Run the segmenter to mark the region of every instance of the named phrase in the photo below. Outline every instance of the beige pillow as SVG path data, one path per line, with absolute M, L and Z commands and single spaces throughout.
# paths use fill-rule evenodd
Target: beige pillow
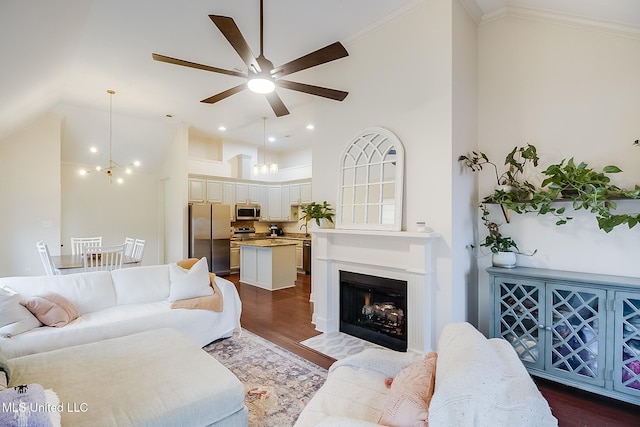
M 378 423 L 390 427 L 407 427 L 428 426 L 428 414 L 429 406 L 434 390 L 437 353 L 431 352 L 426 355 L 424 359 L 414 363 L 401 371 L 393 380 L 390 391 L 386 399 L 382 415 Z
M 80 316 L 79 312 L 75 306 L 66 298 L 56 293 L 51 292 L 41 295 L 32 297 L 22 301 L 21 302 L 40 322 L 47 326 L 60 327 L 65 326 Z
M 179 300 L 199 297 L 213 295 L 213 289 L 210 285 L 210 281 L 207 260 L 204 256 L 194 264 L 189 270 L 181 267 L 175 263 L 169 264 L 170 286 L 170 293 L 168 299 L 171 302 Z

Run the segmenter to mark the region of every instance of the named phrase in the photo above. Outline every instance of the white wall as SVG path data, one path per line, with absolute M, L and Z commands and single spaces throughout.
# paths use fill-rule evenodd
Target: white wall
M 405 146 L 405 184 L 403 229 L 416 232 L 416 221 L 422 220 L 444 237 L 437 245 L 437 307 L 438 331 L 448 320 L 466 320 L 466 284 L 469 261 L 452 264 L 453 228 L 460 226 L 460 234 L 455 237 L 456 245 L 472 234 L 472 224 L 468 220 L 463 224 L 453 224 L 471 216 L 468 199 L 470 191 L 454 199 L 453 175 L 460 173 L 451 146 L 466 147 L 475 142 L 475 57 L 476 53 L 475 24 L 465 16 L 459 4 L 450 0 L 431 0 L 345 46 L 350 56 L 323 70 L 323 82 L 339 77 L 351 94 L 338 106 L 320 102 L 316 106 L 317 116 L 313 147 L 313 199 L 329 201 L 334 207 L 337 203 L 339 178 L 338 169 L 340 156 L 349 141 L 362 129 L 373 126 L 385 127 L 396 134 Z M 461 79 L 467 88 L 453 94 L 454 63 L 456 81 Z M 468 127 L 454 133 L 454 125 L 468 122 Z M 453 32 L 462 26 L 460 35 L 453 41 Z M 465 215 L 452 213 L 460 207 L 466 211 Z M 470 104 L 465 107 L 454 107 L 453 102 Z M 453 51 L 460 48 L 462 53 L 454 58 Z M 463 270 L 452 273 L 453 265 Z M 461 59 L 470 54 L 471 59 Z
M 165 220 L 164 229 L 165 242 L 164 249 L 164 263 L 177 261 L 186 258 L 188 254 L 188 244 L 187 240 L 188 232 L 188 182 L 187 159 L 189 135 L 187 125 L 178 125 L 170 142 L 160 174 L 160 178 L 162 183 L 161 187 L 164 191 L 164 216 Z
M 475 191 L 477 179 L 464 172 L 457 161 L 459 153 L 476 149 L 478 144 L 478 28 L 476 24 L 459 2 L 453 1 L 453 104 L 452 151 L 449 155 L 452 162 L 452 202 L 450 215 L 453 226 L 451 232 L 451 272 L 455 295 L 467 295 L 467 301 L 454 300 L 452 306 L 454 317 L 459 320 L 468 320 L 476 325 L 478 315 L 477 310 L 478 304 L 477 272 L 475 259 L 466 246 L 474 234 L 476 214 Z
M 625 171 L 616 181 L 625 186 L 631 187 L 640 181 L 640 148 L 632 146 L 632 142 L 640 137 L 640 84 L 638 78 L 640 67 L 640 40 L 578 27 L 512 17 L 506 17 L 480 27 L 479 37 L 480 67 L 480 94 L 479 147 L 500 164 L 513 146 L 533 143 L 539 150 L 542 169 L 565 158 L 573 157 L 598 169 L 608 164 L 617 164 Z M 556 227 L 552 218 L 532 215 L 512 217 L 511 222 L 500 229 L 515 238 L 521 249 L 539 251 L 534 257 L 519 257 L 519 265 L 566 270 L 640 277 L 639 254 L 640 226 L 630 230 L 623 226 L 607 234 L 599 230 L 592 216 L 575 211 L 575 219 L 566 226 Z M 490 257 L 478 258 L 480 295 L 485 297 L 480 302 L 481 324 L 486 331 L 488 325 L 488 278 L 484 270 L 490 263 Z M 480 175 L 480 196 L 486 195 L 495 184 L 487 172 Z M 634 212 L 640 212 L 640 202 L 622 202 L 621 206 Z
M 40 118 L 14 134 L 0 141 L 0 199 L 3 203 L 0 212 L 0 276 L 35 275 L 45 274 L 36 247 L 36 242 L 43 239 L 48 246 L 52 255 L 58 255 L 60 247 L 61 205 L 60 163 L 62 118 L 54 114 L 46 114 Z
M 191 128 L 189 132 L 188 157 L 191 158 L 195 158 L 218 161 L 222 160 L 223 142 L 221 138 L 208 135 L 201 131 L 197 131 Z
M 158 233 L 158 178 L 155 173 L 138 171 L 127 177 L 124 184 L 109 183 L 106 174 L 94 173 L 79 177 L 77 165 L 63 164 L 61 169 L 62 197 L 61 234 L 62 254 L 71 254 L 70 237 L 83 237 L 102 236 L 104 245 L 115 245 L 124 243 L 126 237 L 136 238 L 145 240 L 145 249 L 142 264 L 147 265 L 162 263 Z

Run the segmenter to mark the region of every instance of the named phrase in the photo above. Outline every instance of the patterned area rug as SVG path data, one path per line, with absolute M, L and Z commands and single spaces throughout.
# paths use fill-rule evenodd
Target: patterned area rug
M 324 382 L 327 374 L 326 370 L 244 329 L 241 335 L 235 335 L 231 338 L 219 340 L 208 345 L 204 349 L 236 375 L 245 386 L 245 403 L 249 410 L 249 427 L 282 427 L 293 426 L 302 409 Z

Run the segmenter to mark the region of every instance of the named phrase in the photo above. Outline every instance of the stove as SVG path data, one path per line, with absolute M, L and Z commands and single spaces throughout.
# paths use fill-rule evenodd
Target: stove
M 234 231 L 233 235 L 231 239 L 234 240 L 246 240 L 250 239 L 255 238 L 255 228 L 253 227 L 239 227 L 234 230 Z

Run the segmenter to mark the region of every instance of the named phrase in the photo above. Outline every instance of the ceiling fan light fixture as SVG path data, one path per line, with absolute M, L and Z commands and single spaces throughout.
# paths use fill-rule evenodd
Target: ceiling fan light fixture
M 275 83 L 270 77 L 266 77 L 262 75 L 258 75 L 247 82 L 248 88 L 253 92 L 257 93 L 262 94 L 272 93 L 275 89 Z

